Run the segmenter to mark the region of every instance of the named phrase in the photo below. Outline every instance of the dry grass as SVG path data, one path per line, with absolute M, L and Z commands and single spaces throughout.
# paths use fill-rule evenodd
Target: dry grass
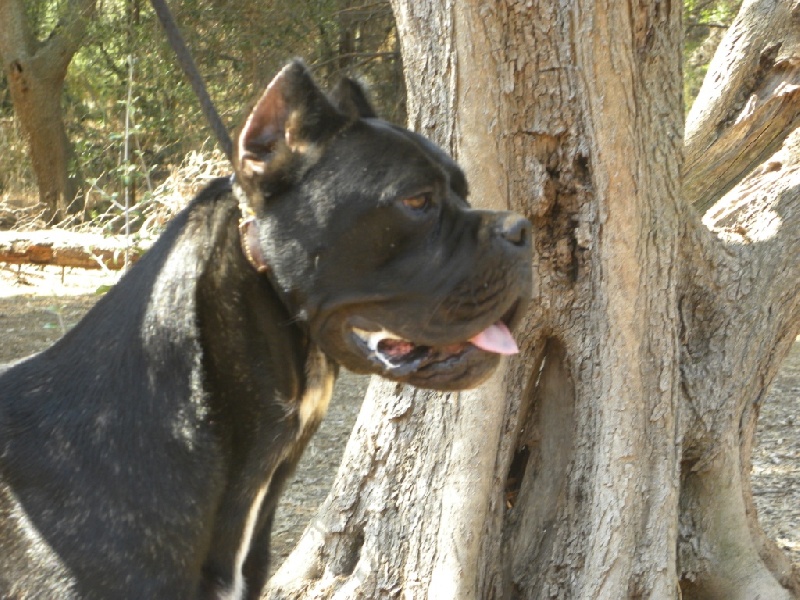
M 148 239 L 157 236 L 174 214 L 181 210 L 202 187 L 216 177 L 230 173 L 230 163 L 219 150 L 210 153 L 192 152 L 186 156 L 180 165 L 167 167 L 167 176 L 150 191 L 148 190 L 128 212 L 130 220 L 130 233 L 140 239 Z M 59 228 L 75 231 L 117 234 L 125 231 L 125 207 L 118 199 L 93 184 L 75 201 L 83 203 L 83 208 L 59 224 Z M 28 231 L 46 229 L 47 225 L 43 218 L 43 208 L 38 202 L 35 191 L 28 190 L 23 192 L 17 191 L 13 193 L 8 192 L 0 195 L 0 229 L 24 230 Z

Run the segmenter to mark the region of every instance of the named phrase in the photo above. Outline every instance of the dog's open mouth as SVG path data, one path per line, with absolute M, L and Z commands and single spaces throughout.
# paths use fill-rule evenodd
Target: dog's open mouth
M 368 353 L 370 358 L 379 360 L 385 368 L 398 374 L 402 374 L 421 369 L 430 365 L 456 360 L 468 352 L 479 350 L 491 353 L 507 355 L 520 352 L 510 331 L 503 321 L 499 321 L 464 341 L 441 346 L 434 346 L 418 344 L 385 330 L 375 331 L 368 331 L 355 327 L 351 330 L 360 344 Z

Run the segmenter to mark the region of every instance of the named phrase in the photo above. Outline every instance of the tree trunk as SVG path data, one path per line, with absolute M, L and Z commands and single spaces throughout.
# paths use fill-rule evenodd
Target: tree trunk
M 797 574 L 757 525 L 749 484 L 750 450 L 759 404 L 800 327 L 800 171 L 797 133 L 780 131 L 784 144 L 774 157 L 775 140 L 753 135 L 744 146 L 765 165 L 745 170 L 708 196 L 722 197 L 703 222 L 682 195 L 683 126 L 680 3 L 482 3 L 394 1 L 406 72 L 411 126 L 449 149 L 468 172 L 474 205 L 523 211 L 534 222 L 534 301 L 518 339 L 522 351 L 479 390 L 458 394 L 427 393 L 373 380 L 330 495 L 294 551 L 270 582 L 263 598 L 419 598 L 463 600 L 501 598 L 609 598 L 788 599 L 799 590 Z M 686 171 L 687 181 L 717 153 L 713 140 Z M 767 40 L 798 56 L 788 39 Z M 759 115 L 753 110 L 741 116 L 742 123 Z M 785 117 L 790 130 L 797 114 Z
M 95 0 L 71 0 L 51 36 L 44 43 L 36 40 L 28 23 L 23 0 L 0 0 L 0 52 L 16 114 L 27 138 L 33 168 L 39 190 L 39 199 L 44 208 L 47 221 L 61 220 L 75 196 L 76 189 L 68 174 L 70 147 L 63 120 L 61 101 L 64 81 L 69 63 L 80 46 L 88 21 L 94 12 Z

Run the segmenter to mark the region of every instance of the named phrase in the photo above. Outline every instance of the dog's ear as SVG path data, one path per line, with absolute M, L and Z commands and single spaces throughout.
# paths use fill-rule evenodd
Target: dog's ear
M 324 93 L 319 89 L 302 61 L 294 60 L 284 67 L 268 86 L 248 118 L 239 136 L 234 162 L 237 172 L 246 179 L 265 174 L 276 160 L 287 155 L 306 153 L 314 144 L 322 142 L 339 129 L 346 120 L 345 116 L 332 105 Z
M 343 78 L 337 85 L 331 93 L 331 99 L 340 111 L 352 119 L 361 118 L 376 118 L 377 115 L 368 99 L 365 91 L 361 84 L 354 80 L 347 78 Z

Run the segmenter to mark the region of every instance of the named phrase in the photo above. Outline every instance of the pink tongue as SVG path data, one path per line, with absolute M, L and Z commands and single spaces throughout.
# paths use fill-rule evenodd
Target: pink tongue
M 518 353 L 519 349 L 510 331 L 504 323 L 499 321 L 486 329 L 469 340 L 474 345 L 488 352 L 508 355 Z

